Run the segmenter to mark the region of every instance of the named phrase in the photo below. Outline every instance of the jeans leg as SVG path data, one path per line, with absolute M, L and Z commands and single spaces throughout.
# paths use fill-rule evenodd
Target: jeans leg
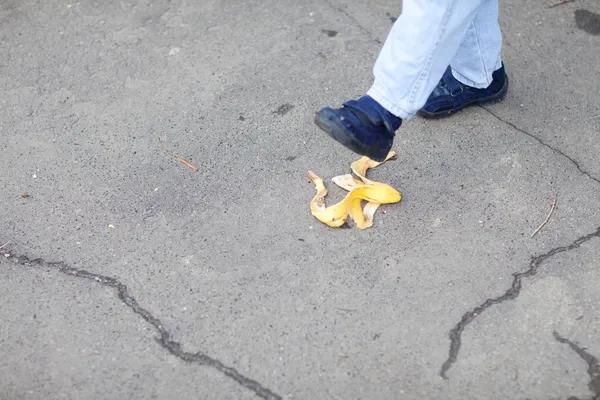
M 403 0 L 402 13 L 392 27 L 373 69 L 374 83 L 367 93 L 391 113 L 403 119 L 411 118 L 424 104 L 453 58 L 463 39 L 481 4 L 487 0 Z
M 491 84 L 493 72 L 501 67 L 501 58 L 502 36 L 498 21 L 498 0 L 484 0 L 469 26 L 462 42 L 450 64 L 454 77 L 464 84 L 477 88 L 486 88 Z

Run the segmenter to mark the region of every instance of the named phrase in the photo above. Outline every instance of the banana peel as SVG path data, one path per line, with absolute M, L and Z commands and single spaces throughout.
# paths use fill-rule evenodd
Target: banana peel
M 396 152 L 390 152 L 383 162 L 376 162 L 367 157 L 363 157 L 351 165 L 352 170 L 361 180 L 354 178 L 351 174 L 336 176 L 332 180 L 335 184 L 349 192 L 343 200 L 329 207 L 325 206 L 325 198 L 328 192 L 322 179 L 312 172 L 308 171 L 309 178 L 313 183 L 317 192 L 310 204 L 311 213 L 321 222 L 331 227 L 341 227 L 347 220 L 349 215 L 359 229 L 365 229 L 372 226 L 375 212 L 381 204 L 398 203 L 401 199 L 401 194 L 389 185 L 371 180 L 366 177 L 368 169 L 376 167 L 396 156 Z M 362 207 L 362 201 L 367 201 L 366 206 Z
M 363 157 L 357 161 L 356 161 L 351 164 L 351 168 L 352 172 L 358 176 L 366 184 L 370 184 L 375 182 L 366 177 L 368 169 L 376 167 L 391 159 L 395 158 L 396 153 L 392 151 L 388 155 L 384 161 L 380 162 L 375 161 L 367 157 Z

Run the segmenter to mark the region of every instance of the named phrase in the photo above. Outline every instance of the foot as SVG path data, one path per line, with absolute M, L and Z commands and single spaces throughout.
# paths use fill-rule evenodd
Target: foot
M 400 127 L 402 120 L 389 112 L 369 96 L 364 96 L 357 100 L 352 100 L 345 103 L 342 108 L 336 109 L 326 107 L 315 114 L 315 124 L 334 139 L 356 153 L 370 158 L 376 161 L 383 161 L 391 150 L 396 130 Z
M 507 93 L 508 85 L 508 78 L 505 72 L 504 65 L 492 74 L 493 81 L 487 88 L 481 89 L 471 87 L 460 82 L 453 75 L 449 66 L 440 81 L 429 97 L 425 105 L 418 113 L 427 118 L 437 118 L 451 115 L 464 108 L 469 106 L 482 104 L 502 100 Z

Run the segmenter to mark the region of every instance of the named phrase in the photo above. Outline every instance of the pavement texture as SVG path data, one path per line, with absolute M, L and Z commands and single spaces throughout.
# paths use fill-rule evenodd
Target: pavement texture
M 549 1 L 502 0 L 503 56 L 512 85 L 503 103 L 469 109 L 447 120 L 430 121 L 416 118 L 404 124 L 395 143 L 398 158 L 372 171 L 371 176 L 402 191 L 402 203 L 380 207 L 373 229 L 330 229 L 312 218 L 307 206 L 315 191 L 305 174 L 309 168 L 326 179 L 346 172 L 357 157 L 327 138 L 311 123 L 314 111 L 361 95 L 370 86 L 372 65 L 400 6 L 399 2 L 334 0 L 192 1 L 63 1 L 3 0 L 0 4 L 0 294 L 0 399 L 600 399 L 600 11 L 597 0 L 578 0 L 552 7 Z M 531 238 L 555 200 L 556 206 L 545 228 Z M 331 203 L 344 195 L 329 183 Z M 170 153 L 198 167 L 197 172 L 166 154 Z

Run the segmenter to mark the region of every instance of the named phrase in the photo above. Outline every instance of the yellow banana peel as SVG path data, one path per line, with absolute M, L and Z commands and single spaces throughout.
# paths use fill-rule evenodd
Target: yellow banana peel
M 351 164 L 351 169 L 365 184 L 369 184 L 374 182 L 369 179 L 366 176 L 368 169 L 377 167 L 387 161 L 396 157 L 396 152 L 391 151 L 383 162 L 378 162 L 371 159 L 367 157 L 363 157 L 356 161 Z
M 378 166 L 396 156 L 396 152 L 390 152 L 384 162 L 376 162 L 367 157 L 363 157 L 351 165 L 352 170 L 361 180 L 354 178 L 351 174 L 336 176 L 332 180 L 335 184 L 349 192 L 343 200 L 329 207 L 325 207 L 325 198 L 328 192 L 322 179 L 309 170 L 307 174 L 315 186 L 317 193 L 310 203 L 310 209 L 313 216 L 323 223 L 331 227 L 340 227 L 345 223 L 349 214 L 359 229 L 365 229 L 372 226 L 374 215 L 380 204 L 398 203 L 401 199 L 401 194 L 389 185 L 371 180 L 366 177 L 367 170 Z M 367 202 L 363 209 L 361 205 L 362 200 Z

